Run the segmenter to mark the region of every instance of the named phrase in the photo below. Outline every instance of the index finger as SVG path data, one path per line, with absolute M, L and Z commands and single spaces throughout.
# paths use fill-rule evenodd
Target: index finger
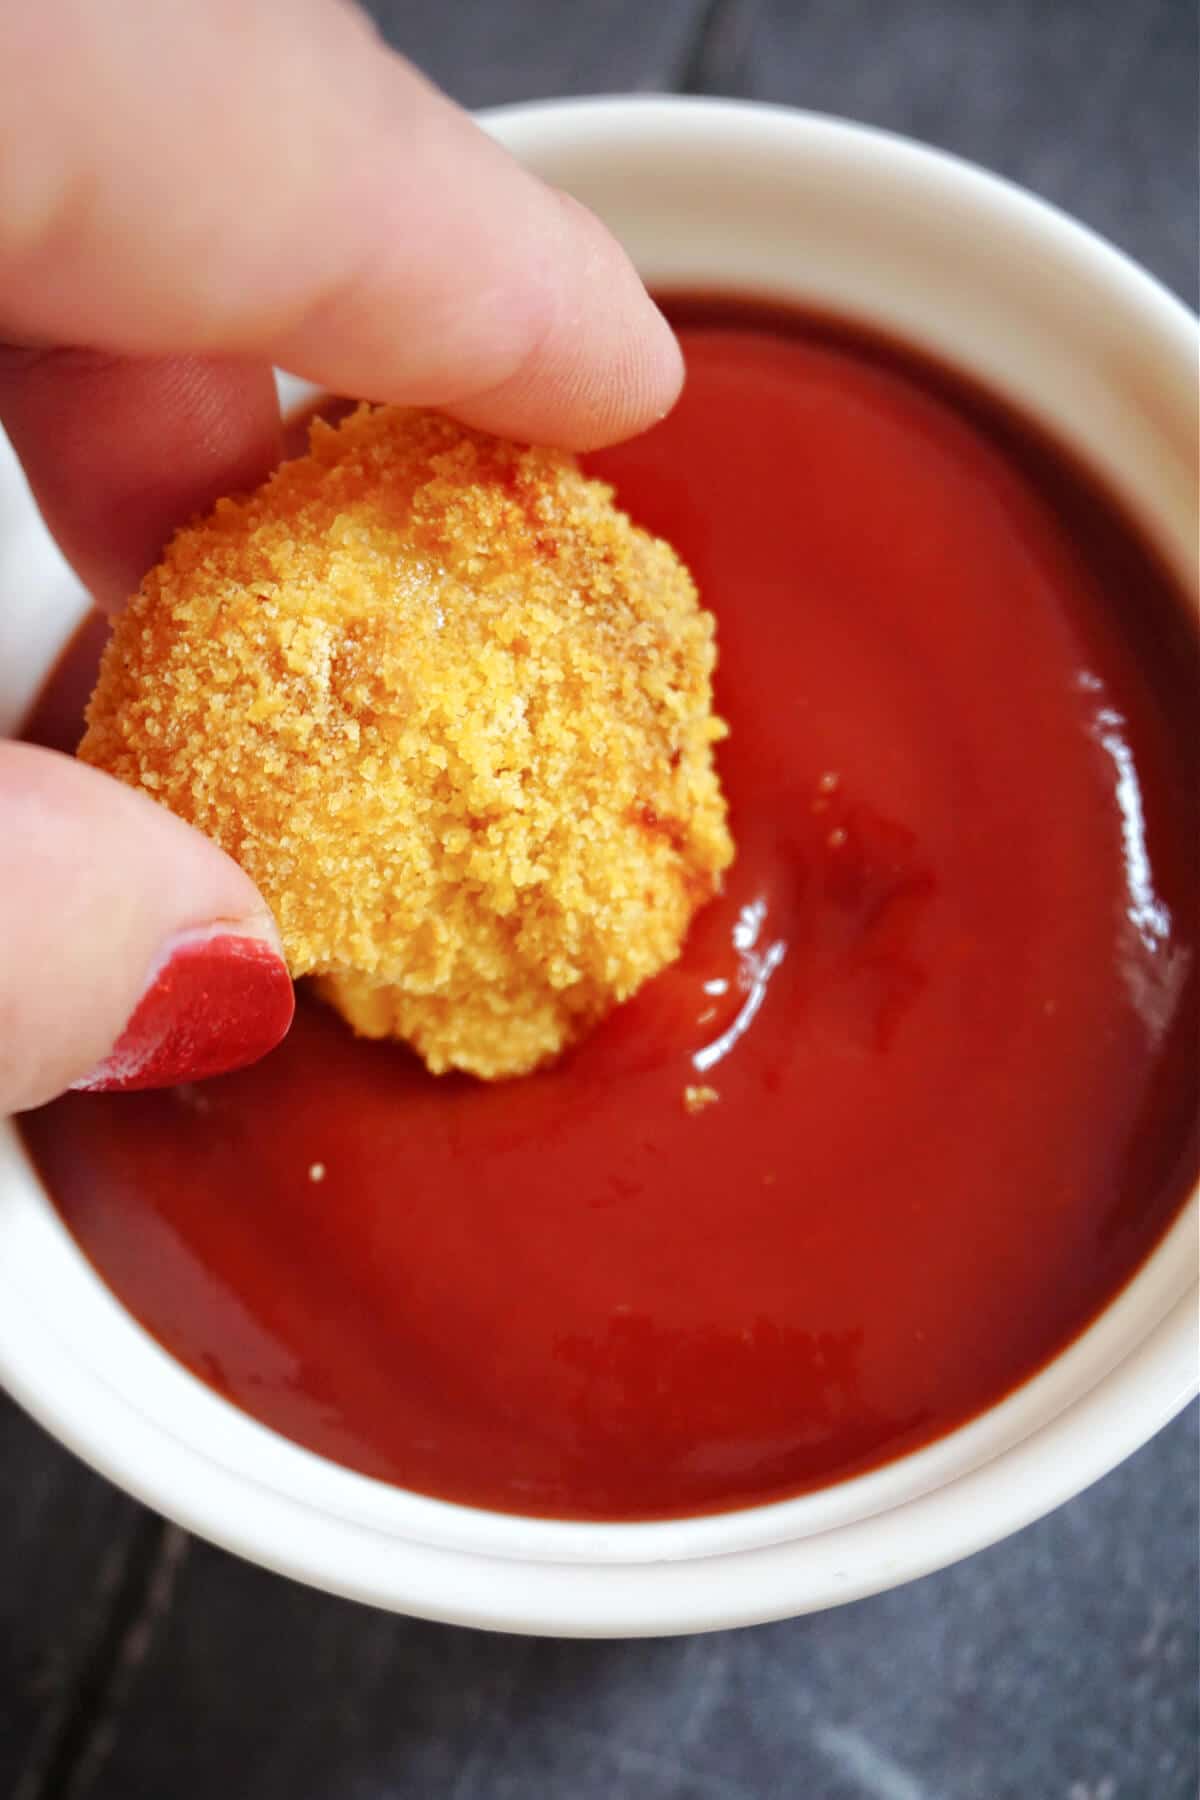
M 442 407 L 471 423 L 512 436 L 586 449 L 641 429 L 670 407 L 682 378 L 678 347 L 622 251 L 591 215 L 528 174 L 378 38 L 360 13 L 336 0 L 207 0 L 205 7 L 164 7 L 146 0 L 50 0 L 40 7 L 0 9 L 0 65 L 7 71 L 0 106 L 0 336 L 73 344 L 131 357 L 191 354 L 274 360 L 337 392 Z

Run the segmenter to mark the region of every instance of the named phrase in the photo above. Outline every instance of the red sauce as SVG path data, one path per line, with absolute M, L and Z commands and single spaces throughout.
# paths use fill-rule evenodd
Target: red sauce
M 642 1518 L 735 1507 L 828 1484 L 920 1446 L 990 1405 L 1061 1349 L 1120 1288 L 1171 1222 L 1196 1168 L 1197 772 L 1188 764 L 1197 649 L 1179 597 L 1135 533 L 1080 473 L 985 398 L 908 354 L 831 327 L 759 310 L 681 303 L 690 384 L 677 413 L 647 437 L 593 459 L 634 516 L 678 545 L 720 621 L 719 703 L 733 730 L 720 758 L 740 854 L 724 895 L 698 919 L 683 958 L 556 1070 L 504 1086 L 428 1077 L 404 1050 L 357 1041 L 320 1005 L 303 1005 L 289 1041 L 259 1067 L 195 1088 L 124 1097 L 68 1096 L 22 1122 L 28 1145 L 71 1230 L 116 1294 L 176 1357 L 248 1412 L 305 1445 L 370 1474 L 457 1501 L 566 1518 Z M 40 736 L 76 735 L 79 688 L 65 668 L 39 719 Z M 685 1087 L 713 1087 L 719 1098 L 689 1112 Z

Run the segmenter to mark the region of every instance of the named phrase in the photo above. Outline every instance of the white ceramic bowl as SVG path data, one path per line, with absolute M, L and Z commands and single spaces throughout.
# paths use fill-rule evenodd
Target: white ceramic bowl
M 666 1634 L 748 1623 L 830 1606 L 915 1577 L 988 1544 L 1051 1508 L 1115 1465 L 1169 1419 L 1195 1391 L 1196 1203 L 1083 1338 L 1007 1400 L 949 1437 L 876 1472 L 797 1500 L 694 1520 L 610 1526 L 520 1519 L 437 1502 L 357 1475 L 304 1451 L 235 1410 L 174 1363 L 125 1313 L 81 1255 L 32 1175 L 14 1133 L 0 1125 L 0 1375 L 27 1409 L 101 1472 L 187 1527 L 255 1561 L 338 1593 L 432 1618 L 517 1631 L 580 1635 Z M 967 165 L 895 137 L 812 115 L 727 102 L 619 98 L 507 109 L 488 116 L 487 126 L 533 168 L 576 193 L 615 228 L 652 285 L 743 291 L 792 300 L 878 325 L 969 371 L 1046 424 L 1109 480 L 1190 586 L 1195 586 L 1194 532 L 1196 320 L 1118 252 L 1032 197 Z M 10 462 L 0 467 L 0 727 L 19 718 L 83 600 L 52 551 Z

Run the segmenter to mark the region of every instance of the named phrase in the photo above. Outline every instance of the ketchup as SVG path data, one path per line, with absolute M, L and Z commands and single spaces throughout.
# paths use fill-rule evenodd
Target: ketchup
M 1135 530 L 1080 470 L 982 394 L 910 353 L 830 324 L 758 307 L 691 300 L 668 306 L 688 354 L 689 384 L 674 415 L 641 439 L 589 459 L 635 519 L 674 542 L 718 618 L 718 706 L 732 730 L 718 754 L 739 853 L 722 895 L 697 918 L 682 958 L 556 1068 L 497 1086 L 428 1074 L 404 1048 L 356 1040 L 333 1013 L 308 1000 L 283 1046 L 254 1068 L 195 1087 L 123 1096 L 69 1095 L 20 1121 L 31 1154 L 66 1223 L 117 1297 L 181 1362 L 247 1412 L 307 1447 L 384 1480 L 480 1507 L 577 1519 L 642 1519 L 725 1509 L 792 1495 L 856 1474 L 931 1441 L 1002 1397 L 1064 1347 L 1124 1285 L 1172 1221 L 1196 1172 L 1197 900 L 1196 640 L 1181 597 Z M 95 636 L 53 678 L 30 734 L 72 744 Z

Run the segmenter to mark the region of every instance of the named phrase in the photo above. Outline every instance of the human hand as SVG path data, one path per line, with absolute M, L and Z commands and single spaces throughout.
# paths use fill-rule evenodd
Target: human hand
M 155 0 L 47 0 L 0 15 L 0 413 L 53 535 L 103 608 L 119 607 L 176 526 L 223 494 L 258 482 L 279 456 L 280 421 L 270 365 L 277 362 L 335 392 L 433 406 L 503 434 L 584 450 L 638 431 L 670 408 L 682 379 L 678 348 L 621 250 L 589 213 L 525 173 L 403 60 L 382 47 L 365 18 L 342 0 L 215 0 L 169 7 Z M 69 1086 L 120 1088 L 194 1079 L 263 1055 L 287 1030 L 293 1001 L 273 922 L 253 884 L 221 850 L 142 795 L 47 749 L 0 744 L 0 1112 L 33 1106 Z

